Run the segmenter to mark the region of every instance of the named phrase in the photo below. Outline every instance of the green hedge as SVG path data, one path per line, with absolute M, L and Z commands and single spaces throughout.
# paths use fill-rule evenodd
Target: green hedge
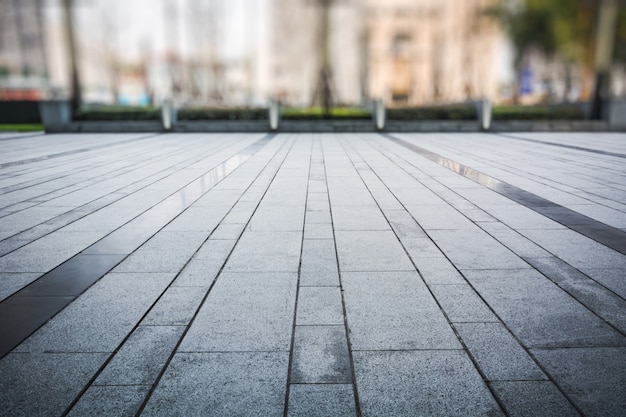
M 178 120 L 266 120 L 268 117 L 268 110 L 264 108 L 239 108 L 221 109 L 199 108 L 183 108 L 178 110 Z
M 281 113 L 282 119 L 291 120 L 319 120 L 325 118 L 323 107 L 312 107 L 310 108 L 284 108 Z M 370 120 L 372 116 L 370 112 L 362 108 L 344 107 L 334 107 L 330 109 L 330 119 L 366 120 Z
M 580 105 L 573 104 L 571 105 L 551 105 L 515 106 L 495 106 L 493 109 L 493 114 L 492 118 L 495 120 L 581 120 L 585 118 L 583 107 Z
M 81 109 L 75 113 L 73 119 L 77 121 L 136 121 L 159 120 L 161 119 L 161 110 L 157 107 L 141 107 L 119 106 L 98 106 L 96 107 L 89 107 Z
M 477 120 L 476 108 L 472 105 L 451 105 L 449 106 L 418 107 L 412 108 L 390 108 L 386 110 L 387 119 L 392 120 L 472 120 Z

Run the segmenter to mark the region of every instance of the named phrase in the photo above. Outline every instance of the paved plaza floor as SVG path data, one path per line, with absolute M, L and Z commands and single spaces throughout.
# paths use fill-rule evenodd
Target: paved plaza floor
M 0 135 L 0 416 L 559 416 L 625 416 L 626 404 L 626 135 L 617 133 L 373 134 L 138 134 Z

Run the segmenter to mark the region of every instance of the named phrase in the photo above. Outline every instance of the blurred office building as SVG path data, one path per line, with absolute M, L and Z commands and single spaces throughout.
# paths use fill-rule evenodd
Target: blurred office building
M 295 104 L 306 104 L 314 95 L 326 46 L 331 75 L 330 82 L 334 101 L 338 103 L 356 103 L 372 99 L 383 99 L 387 105 L 410 105 L 484 98 L 497 99 L 499 85 L 506 74 L 498 73 L 502 61 L 510 52 L 504 35 L 494 20 L 487 18 L 483 11 L 495 2 L 491 0 L 388 0 L 383 2 L 374 0 L 275 0 L 273 7 L 272 26 L 273 90 L 278 99 Z M 323 24 L 325 7 L 329 22 Z M 326 36 L 320 32 L 325 26 L 328 32 Z
M 48 71 L 46 52 L 45 47 L 42 0 L 0 0 L 0 99 L 8 99 L 19 100 L 23 99 L 36 100 L 40 98 L 42 89 L 47 85 Z

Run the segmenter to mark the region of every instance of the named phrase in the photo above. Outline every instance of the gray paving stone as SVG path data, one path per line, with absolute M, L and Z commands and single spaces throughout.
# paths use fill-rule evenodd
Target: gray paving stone
M 481 269 L 514 269 L 527 267 L 527 264 L 520 258 L 504 246 L 481 230 L 477 228 L 474 230 L 433 230 L 429 231 L 430 236 L 450 260 L 454 263 L 456 267 L 462 270 Z
M 226 214 L 229 207 L 219 206 L 197 207 L 194 206 L 189 208 L 165 227 L 163 231 L 172 232 L 194 232 L 203 231 L 210 232 L 216 228 L 222 218 Z
M 302 231 L 305 215 L 304 205 L 300 206 L 282 205 L 268 205 L 262 204 L 252 218 L 246 230 L 257 231 Z
M 225 240 L 209 239 L 200 247 L 198 251 L 194 256 L 195 259 L 207 259 L 220 260 L 225 261 L 229 254 L 236 244 L 236 240 Z
M 511 417 L 533 417 L 537 416 L 548 417 L 573 417 L 581 415 L 576 410 L 556 387 L 551 381 L 498 381 L 490 383 L 499 398 L 503 403 L 507 411 Z
M 0 361 L 0 402 L 3 406 L 2 414 L 8 416 L 38 416 L 61 415 L 92 377 L 109 355 L 105 353 L 74 353 L 11 353 Z
M 476 225 L 454 208 L 448 205 L 408 205 L 407 209 L 423 229 L 429 230 L 438 229 L 453 230 L 464 229 L 473 230 Z
M 302 232 L 262 232 L 246 231 L 235 248 L 225 268 L 226 271 L 246 271 L 250 272 L 255 271 L 268 271 L 297 272 L 300 260 Z
M 626 280 L 623 279 L 626 275 L 626 268 L 601 268 L 597 269 L 591 268 L 583 268 L 582 271 L 592 278 L 613 291 L 622 297 L 626 299 Z
M 23 352 L 113 352 L 174 277 L 171 274 L 142 273 L 109 273 L 42 327 L 15 350 Z
M 626 345 L 626 339 L 549 280 L 533 269 L 522 269 L 518 270 L 466 270 L 465 275 L 485 300 L 512 331 L 528 347 L 571 347 L 617 345 Z
M 289 351 L 295 304 L 297 273 L 224 273 L 219 278 L 188 331 L 179 349 L 185 352 L 230 351 Z
M 430 238 L 426 237 L 422 238 L 413 238 L 401 237 L 401 241 L 412 260 L 417 263 L 420 258 L 444 258 L 443 254 Z
M 170 286 L 152 308 L 148 314 L 142 321 L 142 325 L 169 326 L 177 326 L 189 324 L 196 310 L 199 306 L 206 292 L 205 287 L 184 287 Z
M 332 204 L 332 215 L 334 228 L 336 231 L 343 230 L 390 230 L 390 227 L 379 208 L 375 205 L 340 205 Z
M 47 272 L 83 250 L 93 243 L 105 235 L 99 232 L 57 232 L 48 235 L 14 251 L 0 258 L 0 271 L 5 272 Z
M 343 311 L 341 295 L 341 291 L 339 287 L 309 287 L 303 286 L 301 281 L 298 296 L 298 302 L 296 318 L 296 324 L 301 325 L 343 325 Z
M 430 294 L 416 272 L 353 272 L 342 274 L 345 302 L 351 343 L 354 350 L 440 349 L 458 349 L 460 345 L 452 330 Z
M 514 252 L 519 256 L 524 258 L 528 257 L 533 258 L 548 257 L 552 256 L 551 254 L 530 240 L 511 229 L 507 227 L 503 228 L 497 226 L 505 226 L 501 223 L 494 223 L 482 222 L 478 225 L 485 230 L 495 238 Z
M 405 271 L 414 270 L 414 268 L 395 235 L 390 231 L 335 231 L 340 270 L 343 271 L 396 271 L 401 270 Z
M 41 273 L 22 273 L 0 272 L 0 302 L 6 298 L 27 285 L 42 275 Z
M 221 269 L 224 262 L 224 260 L 216 259 L 199 259 L 193 258 L 183 269 L 174 281 L 172 285 L 176 287 L 201 287 L 208 288 L 214 281 Z
M 416 238 L 426 238 L 427 236 L 423 230 L 411 216 L 409 213 L 404 210 L 386 210 L 385 215 L 394 231 L 402 241 L 405 238 L 411 239 Z
M 474 367 L 463 351 L 428 351 L 412 351 L 354 352 L 357 383 L 363 416 L 415 416 L 416 414 L 432 416 L 499 416 L 504 415 Z
M 74 406 L 68 414 L 68 416 L 99 416 L 106 417 L 110 416 L 131 417 L 135 415 L 144 399 L 148 394 L 150 386 L 91 386 Z
M 137 327 L 99 376 L 93 384 L 98 385 L 152 385 L 171 354 L 184 330 L 182 326 L 142 326 Z
M 430 289 L 446 314 L 451 322 L 492 322 L 497 321 L 497 317 L 490 311 L 488 307 L 468 284 L 451 284 L 449 285 L 431 285 Z
M 623 332 L 626 331 L 626 301 L 621 297 L 619 293 L 615 293 L 563 261 L 555 257 L 549 258 L 540 258 L 526 259 L 531 265 L 574 297 L 585 306 Z
M 221 223 L 215 230 L 211 236 L 211 239 L 222 240 L 235 240 L 239 238 L 245 228 L 246 224 L 242 223 Z
M 330 224 L 332 223 L 332 220 L 330 211 L 306 211 L 306 219 L 305 221 L 307 225 Z
M 337 268 L 337 260 L 334 242 L 332 239 L 304 239 L 302 248 L 301 265 L 301 274 L 307 280 L 309 276 L 328 275 L 332 275 L 336 274 Z
M 308 220 L 305 224 L 304 235 L 306 239 L 332 239 L 334 238 L 332 226 L 330 222 L 326 223 L 309 223 Z
M 414 261 L 419 271 L 425 282 L 429 285 L 466 284 L 465 280 L 463 277 L 449 260 L 443 257 L 438 257 L 436 258 L 414 258 Z
M 228 416 L 242 415 L 249 416 L 283 416 L 289 352 L 239 352 L 237 353 L 177 353 L 173 359 L 149 401 L 142 415 L 149 416 L 176 415 Z
M 530 239 L 571 265 L 582 270 L 600 268 L 626 268 L 626 255 L 619 253 L 572 230 L 524 230 L 520 232 Z
M 356 411 L 353 387 L 349 384 L 292 384 L 290 387 L 288 413 L 288 417 L 309 417 L 314 416 L 319 417 L 356 416 Z
M 337 326 L 296 326 L 295 330 L 291 376 L 291 383 L 326 383 L 339 384 L 352 382 L 352 376 L 344 325 Z
M 533 349 L 532 352 L 547 371 L 586 415 L 591 416 L 621 416 L 626 408 L 626 397 L 624 393 L 626 385 L 626 348 L 620 347 L 600 347 L 596 348 L 564 349 Z
M 172 251 L 157 249 L 146 249 L 140 248 L 125 259 L 117 266 L 113 270 L 113 272 L 124 273 L 133 273 L 137 272 L 154 273 L 177 273 L 182 270 L 185 265 L 194 252 L 192 249 L 184 248 L 180 251 Z
M 548 379 L 532 359 L 501 323 L 456 323 L 455 327 L 470 352 L 477 362 L 481 370 L 489 381 L 534 380 L 544 380 Z

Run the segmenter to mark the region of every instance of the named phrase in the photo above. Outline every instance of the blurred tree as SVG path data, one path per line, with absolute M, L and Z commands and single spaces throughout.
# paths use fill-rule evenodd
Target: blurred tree
M 75 33 L 73 14 L 73 0 L 63 0 L 64 21 L 68 51 L 70 70 L 70 99 L 73 112 L 77 111 L 80 107 L 81 101 L 81 88 L 78 67 L 77 51 Z
M 486 13 L 497 18 L 505 28 L 515 49 L 514 63 L 517 74 L 522 72 L 525 57 L 533 50 L 543 53 L 547 59 L 561 59 L 566 65 L 566 84 L 571 84 L 572 69 L 577 65 L 581 70 L 583 81 L 583 90 L 580 98 L 589 98 L 594 73 L 597 69 L 594 60 L 594 38 L 596 30 L 599 6 L 603 0 L 560 0 L 556 1 L 536 0 L 501 0 L 496 7 L 487 9 Z M 615 45 L 614 58 L 620 60 L 626 60 L 626 11 L 620 10 Z

